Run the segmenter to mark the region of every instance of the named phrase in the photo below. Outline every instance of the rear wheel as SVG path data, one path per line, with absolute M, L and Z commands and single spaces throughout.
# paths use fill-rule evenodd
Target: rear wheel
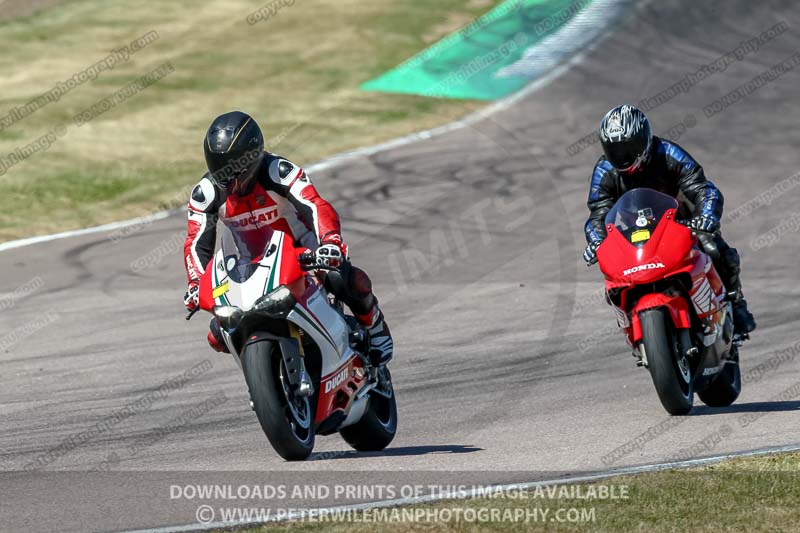
M 640 315 L 644 347 L 649 370 L 659 398 L 664 408 L 672 415 L 685 415 L 691 410 L 693 403 L 693 392 L 691 380 L 691 369 L 688 358 L 679 347 L 673 330 L 671 321 L 666 311 L 662 307 L 643 311 Z
M 339 431 L 345 441 L 358 451 L 380 451 L 390 444 L 395 435 L 397 427 L 397 413 L 396 402 L 389 370 L 384 366 L 379 370 L 380 380 L 379 385 L 371 392 L 365 413 L 359 421 L 352 425 L 343 428 Z
M 242 354 L 242 365 L 253 406 L 263 430 L 274 449 L 285 459 L 290 461 L 306 459 L 312 452 L 315 438 L 313 421 L 314 417 L 313 402 L 311 398 L 296 396 L 291 389 L 287 378 L 288 374 L 282 356 L 273 343 L 267 340 L 246 345 Z
M 738 362 L 738 355 L 734 354 L 731 361 L 726 362 L 724 369 L 706 389 L 697 394 L 705 404 L 711 407 L 725 407 L 731 405 L 739 396 L 741 389 L 741 379 L 740 370 Z M 736 346 L 731 349 L 736 350 Z

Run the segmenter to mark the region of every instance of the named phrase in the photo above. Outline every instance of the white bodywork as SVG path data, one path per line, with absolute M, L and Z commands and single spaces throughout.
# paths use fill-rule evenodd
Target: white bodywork
M 275 231 L 265 249 L 266 251 L 251 275 L 241 282 L 234 281 L 238 276 L 230 274 L 230 270 L 235 268 L 235 261 L 231 257 L 231 252 L 238 252 L 231 232 L 226 227 L 223 231 L 222 245 L 215 254 L 213 265 L 212 289 L 215 304 L 220 306 L 229 305 L 238 307 L 244 311 L 250 310 L 260 297 L 277 289 L 280 276 L 280 253 L 284 238 L 288 238 L 284 233 Z M 320 349 L 322 362 L 321 376 L 323 379 L 338 369 L 347 361 L 356 355 L 349 344 L 349 327 L 344 319 L 328 302 L 327 296 L 323 289 L 317 288 L 304 306 L 298 302 L 288 315 L 288 320 L 295 324 L 313 339 Z M 223 337 L 228 347 L 241 366 L 240 358 L 234 347 L 230 335 L 222 329 Z

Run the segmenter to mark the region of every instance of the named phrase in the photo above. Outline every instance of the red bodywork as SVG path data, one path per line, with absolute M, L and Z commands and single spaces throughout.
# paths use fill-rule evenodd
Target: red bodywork
M 321 379 L 315 423 L 319 424 L 338 411 L 345 412 L 350 408 L 356 394 L 364 385 L 367 379 L 361 359 L 356 354 L 336 370 Z
M 214 260 L 214 256 L 213 256 L 206 266 L 205 270 L 200 279 L 199 296 L 199 305 L 201 309 L 209 312 L 213 312 L 213 309 L 216 304 L 212 295 L 213 289 L 212 272 Z
M 307 249 L 294 247 L 294 240 L 287 233 L 284 239 L 282 239 L 280 249 L 272 253 L 280 253 L 280 274 L 275 287 L 282 285 L 288 286 L 297 300 L 305 302 L 301 299 L 307 286 L 306 280 L 308 276 L 301 268 L 298 258 Z M 213 283 L 215 254 L 207 264 L 200 279 L 199 298 L 200 309 L 213 313 L 214 307 L 218 304 L 213 297 Z M 261 238 L 265 244 L 261 246 L 269 247 L 270 240 L 276 231 L 270 228 L 264 228 Z M 251 263 L 259 263 L 263 257 L 263 253 L 252 259 Z
M 625 331 L 629 344 L 634 345 L 643 338 L 638 314 L 647 309 L 662 307 L 668 310 L 676 329 L 692 328 L 692 306 L 696 316 L 701 319 L 711 317 L 720 321 L 725 313 L 720 313 L 724 294 L 724 287 L 712 264 L 710 257 L 698 248 L 696 239 L 689 228 L 675 221 L 676 209 L 666 211 L 649 238 L 641 247 L 635 246 L 615 225 L 607 224 L 607 237 L 597 251 L 599 266 L 605 277 L 606 290 L 616 310 L 620 325 Z M 660 288 L 654 283 L 683 274 L 691 279 L 690 301 L 686 298 L 685 293 L 671 290 L 666 286 Z M 649 290 L 642 291 L 643 285 L 650 285 Z M 611 293 L 617 293 L 613 299 Z

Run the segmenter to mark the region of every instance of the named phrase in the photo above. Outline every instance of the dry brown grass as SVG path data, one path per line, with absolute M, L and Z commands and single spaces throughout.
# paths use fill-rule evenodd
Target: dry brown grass
M 173 64 L 176 72 L 80 128 L 73 125 L 48 151 L 35 154 L 3 175 L 4 194 L 0 199 L 0 240 L 108 222 L 181 204 L 175 195 L 198 180 L 204 171 L 201 144 L 203 134 L 213 116 L 232 109 L 248 110 L 262 125 L 271 149 L 305 165 L 343 150 L 375 143 L 450 121 L 478 108 L 481 103 L 362 92 L 358 85 L 404 60 L 499 2 L 480 0 L 406 0 L 297 0 L 272 18 L 251 26 L 245 20 L 248 14 L 268 3 L 263 0 L 186 0 L 129 2 L 125 11 L 105 0 L 72 0 L 0 26 L 0 116 L 25 103 L 105 56 L 110 51 L 154 29 L 161 38 L 93 82 L 87 83 L 0 133 L 0 157 L 25 145 L 61 124 L 70 124 L 71 117 L 166 61 Z

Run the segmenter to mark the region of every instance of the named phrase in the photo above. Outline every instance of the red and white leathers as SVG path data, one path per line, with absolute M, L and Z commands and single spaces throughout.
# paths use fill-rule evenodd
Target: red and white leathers
M 302 169 L 275 155 L 267 153 L 256 171 L 255 183 L 250 193 L 242 196 L 227 193 L 225 189 L 217 186 L 207 173 L 193 190 L 188 206 L 189 229 L 184 248 L 188 282 L 198 280 L 213 255 L 217 220 L 225 224 L 240 241 L 254 254 L 260 253 L 269 235 L 261 230 L 269 228 L 291 234 L 298 245 L 314 249 L 327 238 L 340 239 L 341 229 L 338 215 L 332 206 L 320 196 Z
M 263 250 L 271 232 L 266 230 L 278 230 L 293 236 L 297 246 L 315 250 L 321 244 L 332 244 L 340 247 L 346 258 L 346 246 L 342 243 L 340 222 L 336 210 L 320 196 L 303 169 L 277 155 L 266 152 L 255 172 L 255 183 L 245 195 L 233 194 L 220 187 L 206 174 L 193 190 L 188 205 L 188 232 L 184 247 L 184 262 L 190 288 L 198 284 L 213 255 L 216 238 L 216 227 L 218 219 L 229 228 L 240 246 L 246 246 L 254 257 Z M 346 276 L 348 294 L 342 299 L 350 308 L 359 322 L 369 329 L 386 328 L 367 273 L 351 265 Z M 212 328 L 208 342 L 216 349 L 221 350 L 222 346 Z

